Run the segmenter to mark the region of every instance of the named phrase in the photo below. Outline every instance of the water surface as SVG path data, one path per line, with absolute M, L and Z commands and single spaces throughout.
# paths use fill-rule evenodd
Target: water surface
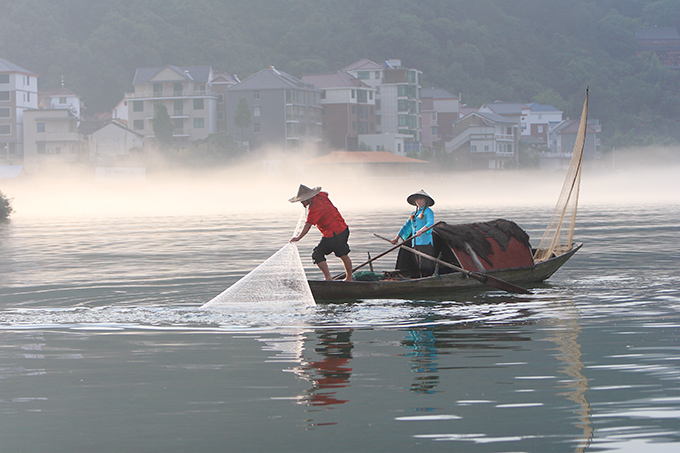
M 680 445 L 677 423 L 680 413 L 680 226 L 680 208 L 672 205 L 648 206 L 597 205 L 580 209 L 576 239 L 586 245 L 546 283 L 533 287 L 534 295 L 518 296 L 491 289 L 435 300 L 379 300 L 272 311 L 263 306 L 245 310 L 207 311 L 199 307 L 270 256 L 287 242 L 298 220 L 298 213 L 193 217 L 17 218 L 0 226 L 0 430 L 4 451 L 462 451 L 476 452 L 555 451 L 675 451 Z M 403 221 L 403 211 L 343 211 L 352 230 L 350 243 L 355 264 L 387 248 L 371 234 L 393 235 Z M 506 217 L 525 227 L 536 245 L 552 211 L 545 208 L 475 209 L 451 210 L 437 209 L 437 218 L 458 223 Z M 298 245 L 309 278 L 321 278 L 309 257 L 319 235 L 313 232 Z M 340 260 L 330 257 L 331 271 L 341 272 Z M 387 256 L 375 265 L 389 269 L 394 262 Z

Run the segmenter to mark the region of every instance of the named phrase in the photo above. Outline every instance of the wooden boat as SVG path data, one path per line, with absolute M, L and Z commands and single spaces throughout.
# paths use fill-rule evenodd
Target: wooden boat
M 554 212 L 538 247 L 532 248 L 527 234 L 513 222 L 501 219 L 489 222 L 460 225 L 448 225 L 443 222 L 433 227 L 435 254 L 439 255 L 439 264 L 432 276 L 412 278 L 413 260 L 419 259 L 408 246 L 400 248 L 395 270 L 372 275 L 375 281 L 308 281 L 313 296 L 317 303 L 339 302 L 353 300 L 391 298 L 425 299 L 430 297 L 447 296 L 463 291 L 496 288 L 522 293 L 522 288 L 516 285 L 537 283 L 546 280 L 572 257 L 583 245 L 573 243 L 573 238 L 581 175 L 581 167 L 587 122 L 588 94 L 587 88 L 579 130 L 563 187 Z
M 398 270 L 364 274 L 373 280 L 345 282 L 336 280 L 330 281 L 308 280 L 309 285 L 316 303 L 331 303 L 371 299 L 394 298 L 422 299 L 454 295 L 461 292 L 485 290 L 501 287 L 486 281 L 486 277 L 514 285 L 524 285 L 541 282 L 549 278 L 581 248 L 582 244 L 574 244 L 568 249 L 545 260 L 535 262 L 533 258 L 537 251 L 530 247 L 526 233 L 513 222 L 501 219 L 489 222 L 459 225 L 440 224 L 433 229 L 435 248 L 442 260 L 468 272 L 454 271 L 443 266 L 437 267 L 434 276 L 412 278 L 413 266 L 408 263 L 409 253 L 400 250 L 397 260 Z M 509 229 L 516 235 L 508 234 Z
M 429 297 L 451 296 L 461 292 L 485 290 L 492 289 L 475 279 L 471 278 L 460 272 L 452 273 L 421 278 L 347 282 L 341 281 L 326 281 L 312 280 L 308 281 L 316 303 L 333 303 L 366 299 L 408 298 L 425 299 Z M 531 266 L 496 270 L 487 273 L 493 277 L 516 284 L 528 284 L 541 282 L 547 279 L 581 248 L 582 244 L 576 244 L 568 252 Z

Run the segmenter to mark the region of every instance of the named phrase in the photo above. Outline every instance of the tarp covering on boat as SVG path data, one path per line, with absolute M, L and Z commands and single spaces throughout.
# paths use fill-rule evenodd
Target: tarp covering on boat
M 452 225 L 442 222 L 434 228 L 435 248 L 443 254 L 442 259 L 446 260 L 447 248 L 451 250 L 461 267 L 470 271 L 480 271 L 530 266 L 534 265 L 528 234 L 514 222 L 502 218 L 486 222 Z

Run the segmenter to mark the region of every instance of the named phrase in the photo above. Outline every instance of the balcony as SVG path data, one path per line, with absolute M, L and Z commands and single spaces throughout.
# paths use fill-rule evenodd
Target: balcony
M 183 98 L 200 97 L 204 97 L 208 96 L 217 99 L 217 93 L 210 90 L 185 90 L 181 91 L 167 90 L 162 91 L 146 90 L 139 92 L 129 92 L 125 93 L 125 98 L 133 100 L 147 99 L 151 100 L 162 99 Z

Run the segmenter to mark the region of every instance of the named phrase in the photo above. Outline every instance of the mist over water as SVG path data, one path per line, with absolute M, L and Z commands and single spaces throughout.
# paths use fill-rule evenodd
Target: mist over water
M 338 164 L 322 170 L 306 167 L 302 162 L 271 160 L 277 165 L 255 162 L 220 169 L 188 170 L 169 169 L 149 170 L 144 181 L 96 181 L 92 175 L 74 172 L 47 176 L 36 176 L 14 181 L 0 181 L 0 190 L 12 199 L 13 217 L 112 217 L 139 216 L 226 215 L 254 212 L 299 212 L 299 204 L 292 205 L 286 200 L 296 194 L 298 185 L 322 186 L 341 211 L 372 209 L 404 209 L 406 196 L 422 188 L 435 198 L 438 209 L 455 209 L 460 207 L 553 206 L 559 194 L 566 170 L 515 170 L 468 172 L 446 172 L 436 171 L 410 176 L 384 176 L 356 166 L 348 167 Z M 619 204 L 674 204 L 680 202 L 680 164 L 670 159 L 662 162 L 651 156 L 675 156 L 672 152 L 649 152 L 628 150 L 616 152 L 615 161 L 608 163 L 585 161 L 581 187 L 580 205 Z

